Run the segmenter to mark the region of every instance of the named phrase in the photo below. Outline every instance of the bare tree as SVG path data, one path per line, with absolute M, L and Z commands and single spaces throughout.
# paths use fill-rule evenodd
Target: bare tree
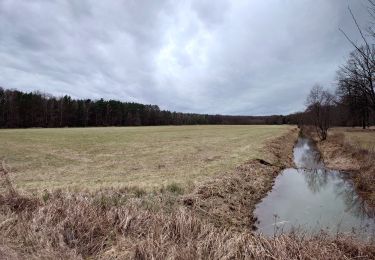
M 313 124 L 320 139 L 321 140 L 326 140 L 328 131 L 331 125 L 331 113 L 332 107 L 334 103 L 334 97 L 329 91 L 325 90 L 322 86 L 318 85 L 314 85 L 309 94 L 306 101 L 306 105 L 307 107 L 306 111 L 311 123 Z
M 361 53 L 356 50 L 352 52 L 346 64 L 340 67 L 337 75 L 338 83 L 337 93 L 340 97 L 344 104 L 348 105 L 353 113 L 354 114 L 360 113 L 360 117 L 362 118 L 362 126 L 364 127 L 368 126 L 370 110 L 375 111 L 375 88 L 374 84 L 375 72 L 375 49 L 374 47 L 369 48 L 361 47 L 364 52 Z M 362 54 L 363 53 L 367 54 L 364 57 Z
M 352 40 L 344 31 L 340 29 L 349 42 L 352 44 L 355 49 L 350 55 L 346 64 L 339 69 L 338 76 L 338 93 L 341 99 L 349 106 L 355 118 L 359 114 L 361 118 L 363 129 L 369 124 L 369 116 L 371 112 L 375 112 L 375 87 L 374 83 L 375 77 L 375 45 L 372 43 L 375 38 L 375 0 L 368 0 L 368 11 L 373 21 L 368 26 L 367 30 L 362 29 L 357 20 L 350 7 L 348 8 L 354 23 L 362 39 L 362 44 L 359 45 Z

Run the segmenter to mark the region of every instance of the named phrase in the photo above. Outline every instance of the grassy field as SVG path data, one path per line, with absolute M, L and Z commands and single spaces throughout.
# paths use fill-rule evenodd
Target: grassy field
M 0 130 L 0 140 L 5 148 L 1 152 L 13 169 L 12 177 L 21 188 L 75 187 L 82 188 L 132 184 L 146 187 L 159 186 L 172 180 L 185 184 L 190 180 L 197 181 L 210 175 L 216 174 L 254 157 L 265 157 L 276 165 L 266 165 L 256 160 L 249 161 L 228 174 L 209 180 L 183 196 L 171 190 L 157 191 L 138 195 L 135 189 L 102 189 L 92 192 L 62 190 L 32 194 L 15 191 L 7 180 L 7 170 L 0 169 L 0 217 L 0 259 L 81 259 L 311 259 L 326 259 L 328 254 L 332 259 L 375 259 L 375 249 L 373 244 L 357 240 L 353 237 L 339 234 L 332 237 L 321 233 L 311 236 L 304 232 L 268 237 L 250 232 L 250 224 L 257 220 L 251 216 L 254 207 L 271 188 L 273 179 L 290 158 L 297 133 L 297 129 L 276 139 L 292 127 L 270 126 L 192 126 L 185 127 L 100 128 L 88 129 L 50 129 Z
M 334 133 L 335 132 L 344 134 L 345 142 L 346 142 L 353 146 L 374 152 L 375 152 L 375 129 L 368 129 L 364 130 L 360 128 L 338 128 L 334 129 Z
M 0 142 L 3 147 L 0 151 L 0 158 L 4 159 L 11 171 L 11 178 L 16 187 L 29 190 L 36 189 L 66 188 L 77 189 L 87 188 L 96 189 L 104 187 L 137 186 L 148 189 L 174 183 L 185 186 L 201 180 L 211 175 L 223 173 L 248 160 L 257 157 L 262 157 L 261 149 L 266 141 L 287 132 L 290 126 L 163 126 L 159 127 L 131 127 L 45 129 L 26 129 L 0 130 Z

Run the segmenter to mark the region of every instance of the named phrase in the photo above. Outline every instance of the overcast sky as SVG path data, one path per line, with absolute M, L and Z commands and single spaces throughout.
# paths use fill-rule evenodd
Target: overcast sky
M 335 73 L 339 65 L 343 63 L 352 48 L 339 31 L 341 27 L 354 39 L 359 39 L 347 8 L 351 6 L 360 23 L 365 26 L 369 19 L 365 8 L 366 0 L 259 0 L 165 1 L 115 0 L 111 1 L 85 0 L 0 0 L 0 86 L 27 91 L 37 90 L 56 95 L 68 94 L 75 98 L 114 99 L 159 105 L 163 109 L 186 112 L 255 115 L 285 114 L 303 109 L 306 95 L 313 83 L 320 83 L 330 88 L 334 88 Z

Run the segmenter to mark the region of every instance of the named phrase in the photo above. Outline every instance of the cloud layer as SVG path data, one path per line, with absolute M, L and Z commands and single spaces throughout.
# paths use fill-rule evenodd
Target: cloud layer
M 157 104 L 163 109 L 185 112 L 256 115 L 285 114 L 303 109 L 304 100 L 311 85 L 317 82 L 333 88 L 335 72 L 352 48 L 339 31 L 341 27 L 355 40 L 359 38 L 347 8 L 349 4 L 362 25 L 366 25 L 368 18 L 365 6 L 367 0 L 271 0 L 235 1 L 227 0 L 205 1 L 162 1 L 128 0 L 124 1 L 66 0 L 47 1 L 43 0 L 26 1 L 0 0 L 0 86 L 28 91 L 38 90 L 56 95 L 68 94 L 77 98 L 101 98 Z

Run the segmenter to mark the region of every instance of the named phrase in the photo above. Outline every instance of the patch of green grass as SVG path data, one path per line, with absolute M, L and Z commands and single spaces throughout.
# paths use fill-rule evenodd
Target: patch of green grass
M 158 187 L 170 187 L 173 192 L 181 192 L 174 185 L 184 189 L 187 183 L 195 183 L 216 174 L 221 174 L 250 159 L 262 157 L 262 147 L 267 140 L 277 137 L 287 132 L 292 127 L 288 126 L 159 126 L 155 127 L 124 127 L 90 128 L 32 129 L 18 129 L 0 130 L 0 159 L 4 159 L 11 170 L 11 178 L 17 188 L 42 190 L 59 188 L 80 189 L 98 189 L 108 187 L 122 187 L 137 186 L 148 191 Z

